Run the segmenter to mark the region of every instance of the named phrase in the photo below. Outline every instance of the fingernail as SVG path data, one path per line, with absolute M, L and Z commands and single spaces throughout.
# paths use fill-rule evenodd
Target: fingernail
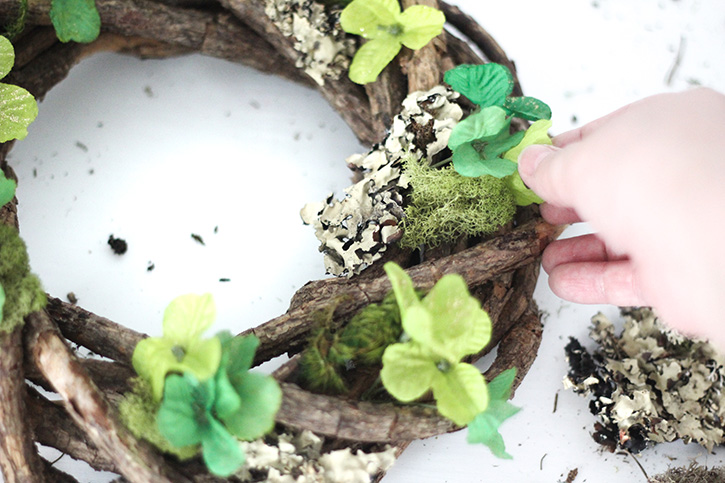
M 537 168 L 544 158 L 545 158 L 557 150 L 556 147 L 548 145 L 531 145 L 523 150 L 518 157 L 519 172 L 525 182 L 527 178 L 533 176 Z

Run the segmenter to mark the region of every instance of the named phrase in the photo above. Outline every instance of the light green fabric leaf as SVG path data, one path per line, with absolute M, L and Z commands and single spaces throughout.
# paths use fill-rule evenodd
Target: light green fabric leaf
M 485 411 L 477 415 L 475 419 L 469 424 L 468 430 L 467 441 L 472 444 L 477 443 L 483 444 L 489 447 L 494 455 L 503 459 L 512 459 L 511 455 L 506 452 L 504 442 L 499 430 L 500 425 L 504 421 L 518 412 L 521 408 L 515 407 L 506 401 L 496 400 L 491 402 Z
M 216 317 L 216 309 L 212 295 L 207 293 L 202 295 L 190 294 L 180 296 L 171 301 L 165 310 L 163 320 L 163 331 L 164 337 L 184 346 L 197 339 L 212 325 Z
M 414 342 L 409 342 L 402 344 L 394 344 L 387 347 L 383 355 L 383 367 L 380 373 L 381 381 L 388 392 L 397 399 L 403 402 L 410 402 L 420 397 L 430 389 L 433 380 L 439 372 L 430 356 L 422 350 L 420 345 Z
M 400 22 L 399 18 L 401 12 L 398 0 L 355 0 L 344 8 L 340 16 L 340 23 L 343 30 L 351 34 L 359 35 L 367 39 L 374 39 L 384 35 L 389 35 L 389 31 L 380 27 L 391 26 Z
M 27 126 L 34 121 L 38 113 L 37 103 L 31 94 L 26 90 L 20 87 L 12 85 L 0 83 L 0 142 L 5 142 L 14 139 L 24 139 L 27 135 Z
M 245 455 L 238 441 L 215 419 L 211 418 L 209 421 L 209 425 L 202 441 L 203 458 L 206 465 L 210 472 L 216 476 L 222 477 L 226 477 L 230 476 L 238 470 L 245 462 Z
M 552 114 L 549 106 L 539 99 L 532 97 L 514 97 L 512 98 L 507 98 L 504 103 L 504 107 L 511 112 L 514 116 L 531 121 L 546 120 L 550 119 Z
M 237 411 L 222 419 L 229 431 L 240 439 L 251 441 L 262 436 L 274 428 L 275 416 L 281 404 L 282 394 L 280 387 L 272 377 L 256 373 L 248 372 L 243 377 L 239 377 L 235 385 L 235 389 L 240 398 L 241 404 Z
M 474 103 L 483 107 L 492 106 L 502 106 L 507 96 L 512 92 L 514 84 L 513 77 L 506 66 L 494 63 L 489 63 L 482 65 L 461 65 L 446 72 L 443 80 L 450 85 L 454 90 L 462 94 Z
M 433 394 L 437 402 L 437 408 L 441 415 L 451 420 L 459 426 L 465 426 L 488 406 L 488 393 L 483 375 L 472 365 L 465 363 L 460 363 L 453 366 L 446 372 L 438 371 L 432 382 Z
M 209 397 L 208 392 L 201 388 L 196 380 L 190 376 L 170 375 L 168 379 L 164 393 L 164 399 L 157 415 L 157 424 L 160 432 L 174 447 L 183 447 L 197 444 L 202 441 L 205 426 L 199 422 L 206 420 L 206 413 Z
M 432 335 L 431 343 L 437 353 L 444 355 L 449 362 L 456 363 L 462 358 L 467 355 L 476 353 L 483 349 L 490 340 L 491 332 L 491 320 L 487 313 L 482 309 L 478 300 L 470 295 L 466 282 L 460 275 L 450 274 L 441 278 L 423 300 L 423 305 L 428 311 L 435 322 L 431 329 Z
M 434 38 L 442 33 L 445 22 L 445 16 L 440 10 L 430 7 L 422 5 L 412 5 L 403 12 L 400 17 L 400 21 L 403 26 L 403 33 L 399 38 L 400 42 L 408 48 L 414 50 L 420 49 L 430 42 Z
M 401 49 L 401 44 L 393 37 L 387 35 L 375 39 L 369 40 L 358 49 L 353 59 L 349 68 L 349 78 L 354 82 L 360 84 L 366 84 L 375 81 L 384 68 L 392 61 Z
M 419 304 L 410 307 L 406 310 L 405 315 L 401 315 L 402 326 L 405 333 L 414 341 L 420 344 L 426 350 L 436 352 L 430 356 L 445 357 L 445 353 L 438 351 L 440 344 L 436 344 L 434 328 L 440 321 L 434 319 L 434 314 L 430 313 L 423 305 Z
M 14 64 L 15 58 L 14 48 L 11 42 L 6 38 L 0 35 L 0 79 L 5 77 L 9 73 L 12 68 Z
M 520 174 L 517 171 L 511 175 L 504 178 L 504 182 L 514 196 L 515 203 L 519 206 L 527 206 L 533 203 L 541 204 L 545 201 L 537 195 L 529 188 L 525 184 L 521 178 Z
M 81 43 L 89 43 L 95 40 L 100 33 L 101 20 L 94 0 L 52 0 L 50 11 L 50 18 L 56 32 L 58 39 L 62 42 L 74 41 Z
M 17 185 L 15 181 L 5 177 L 4 173 L 0 169 L 0 207 L 3 206 L 11 201 L 15 195 Z
M 506 116 L 505 110 L 499 107 L 487 107 L 476 113 L 471 115 L 464 119 L 455 126 L 451 132 L 448 143 L 450 149 L 454 150 L 466 143 L 476 140 L 480 140 L 497 136 L 505 129 L 509 129 L 510 121 Z
M 393 262 L 388 262 L 384 265 L 384 269 L 391 283 L 402 318 L 409 307 L 415 306 L 420 304 L 420 300 L 415 290 L 412 280 L 402 267 Z
M 505 153 L 504 158 L 517 163 L 520 153 L 528 146 L 536 144 L 552 145 L 552 141 L 548 134 L 548 130 L 552 127 L 552 121 L 548 120 L 538 120 L 531 125 L 525 132 L 524 135 L 519 144 Z

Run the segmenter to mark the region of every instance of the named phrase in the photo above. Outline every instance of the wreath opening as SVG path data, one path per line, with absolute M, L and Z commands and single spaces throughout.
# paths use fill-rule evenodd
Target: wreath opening
M 255 365 L 285 353 L 294 357 L 274 374 L 281 387 L 281 406 L 275 422 L 291 431 L 312 431 L 325 437 L 329 448 L 377 449 L 387 443 L 400 453 L 409 441 L 460 428 L 427 406 L 402 406 L 312 393 L 293 383 L 299 358 L 295 357 L 304 347 L 318 319 L 312 315 L 328 309 L 332 326 L 342 326 L 365 305 L 382 301 L 392 286 L 382 272 L 383 261 L 394 260 L 408 268 L 406 276 L 422 293 L 433 292 L 438 281 L 451 274 L 459 274 L 491 317 L 491 344 L 478 353 L 460 352 L 473 361 L 498 344 L 498 355 L 486 374 L 488 381 L 512 366 L 519 370 L 513 386 L 518 385 L 533 361 L 541 334 L 541 325 L 532 296 L 538 273 L 538 255 L 558 231 L 541 221 L 535 208 L 519 209 L 512 223 L 490 236 L 458 240 L 429 250 L 406 251 L 396 246 L 394 236 L 382 260 L 372 261 L 369 268 L 348 279 L 327 279 L 307 284 L 295 294 L 287 312 L 240 334 L 260 341 L 253 361 Z M 95 468 L 117 472 L 130 481 L 212 481 L 198 459 L 186 462 L 161 454 L 134 436 L 117 418 L 114 401 L 129 390 L 133 349 L 145 336 L 52 296 L 45 309 L 28 314 L 23 334 L 18 328 L 2 336 L 2 390 L 11 397 L 0 402 L 3 421 L 8 422 L 5 441 L 17 441 L 22 450 L 2 448 L 0 461 L 6 478 L 46 481 L 74 481 L 37 456 L 31 442 L 35 440 L 85 460 Z M 276 28 L 260 2 L 226 2 L 214 7 L 157 4 L 98 2 L 97 6 L 106 32 L 91 45 L 58 44 L 47 26 L 48 4 L 31 4 L 27 13 L 29 24 L 16 41 L 19 62 L 11 80 L 41 97 L 61 79 L 80 58 L 99 49 L 129 52 L 142 57 L 175 55 L 181 52 L 196 51 L 250 64 L 259 69 L 313 85 L 300 71 L 293 41 Z M 402 51 L 402 66 L 390 65 L 375 83 L 362 88 L 344 78 L 328 79 L 318 87 L 366 146 L 380 142 L 408 93 L 439 85 L 444 67 L 483 62 L 466 43 L 445 32 L 443 39 L 418 52 Z M 454 6 L 439 4 L 449 21 L 492 60 L 512 65 L 486 32 Z M 64 402 L 62 408 L 24 387 L 26 378 L 58 394 Z M 65 338 L 111 361 L 78 357 L 65 343 Z M 16 200 L 3 209 L 6 224 L 17 226 Z M 140 20 L 165 15 L 153 25 Z M 448 372 L 450 363 L 442 360 L 439 370 Z M 520 94 L 520 88 L 512 77 L 511 90 Z M 2 166 L 7 176 L 14 177 L 6 161 Z M 505 389 L 499 391 L 503 402 L 509 397 Z M 215 415 L 223 413 L 214 401 Z M 24 353 L 28 364 L 20 365 Z

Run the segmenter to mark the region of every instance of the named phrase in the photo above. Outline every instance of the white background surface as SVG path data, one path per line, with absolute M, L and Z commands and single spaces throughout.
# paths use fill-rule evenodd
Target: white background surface
M 217 330 L 241 331 L 285 312 L 292 293 L 308 280 L 323 277 L 323 268 L 312 229 L 301 224 L 297 211 L 308 201 L 321 200 L 330 190 L 340 194 L 349 183 L 344 160 L 350 154 L 366 151 L 317 92 L 225 62 L 196 56 L 160 61 L 144 61 L 113 55 L 99 55 L 85 61 L 40 104 L 40 113 L 27 138 L 13 149 L 9 159 L 19 178 L 21 234 L 28 243 L 32 266 L 50 293 L 60 297 L 74 291 L 82 307 L 151 335 L 159 335 L 162 311 L 173 297 L 188 292 L 212 292 L 218 304 Z M 560 133 L 646 95 L 703 84 L 725 92 L 725 2 L 718 0 L 499 0 L 457 0 L 457 4 L 493 34 L 517 65 L 524 92 L 548 102 L 554 111 L 554 133 Z M 483 447 L 465 445 L 465 432 L 413 443 L 387 475 L 384 482 L 563 482 L 571 469 L 578 468 L 577 482 L 646 481 L 630 456 L 603 453 L 590 435 L 594 421 L 587 408 L 588 401 L 562 389 L 561 381 L 567 367 L 562 349 L 571 335 L 586 343 L 589 318 L 601 309 L 615 317 L 617 308 L 584 306 L 563 302 L 550 294 L 543 274 L 535 296 L 546 316 L 543 342 L 538 358 L 513 401 L 524 409 L 501 427 L 512 461 L 497 460 Z M 710 465 L 722 462 L 723 450 L 709 456 L 703 448 L 675 443 L 644 451 L 639 460 L 649 475 L 695 460 Z M 109 481 L 110 475 L 92 473 L 64 457 L 56 465 L 85 481 Z M 129 242 L 128 254 L 116 257 L 105 242 L 111 233 Z M 665 81 L 680 49 L 682 61 L 669 86 Z M 190 234 L 202 235 L 206 245 L 201 247 Z M 574 227 L 566 235 L 586 231 L 586 227 Z

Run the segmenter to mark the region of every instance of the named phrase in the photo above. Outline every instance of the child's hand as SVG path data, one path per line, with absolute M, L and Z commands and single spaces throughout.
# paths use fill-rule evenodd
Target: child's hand
M 546 201 L 541 210 L 545 220 L 557 224 L 587 221 L 598 233 L 554 242 L 545 250 L 543 262 L 552 290 L 561 297 L 578 303 L 609 303 L 617 305 L 653 305 L 666 322 L 683 332 L 709 338 L 725 348 L 725 329 L 722 313 L 725 302 L 725 132 L 725 96 L 708 89 L 696 89 L 685 93 L 658 95 L 627 106 L 605 117 L 555 138 L 555 146 L 531 146 L 520 155 L 519 170 L 524 182 Z

